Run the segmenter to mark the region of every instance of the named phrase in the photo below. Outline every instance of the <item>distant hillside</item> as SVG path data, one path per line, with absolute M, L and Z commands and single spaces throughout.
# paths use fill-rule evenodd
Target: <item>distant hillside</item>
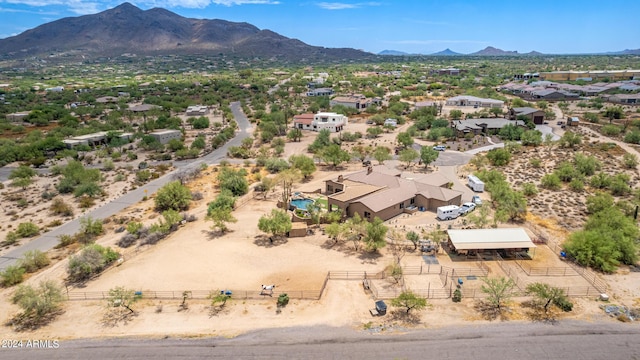
M 379 51 L 378 55 L 389 56 L 404 56 L 409 55 L 408 53 L 400 51 L 394 50 L 384 50 L 380 52 Z
M 507 51 L 496 48 L 489 46 L 484 49 L 467 55 L 476 56 L 503 56 L 510 55 L 510 56 L 517 55 L 521 55 L 516 51 Z
M 458 53 L 453 51 L 448 48 L 442 51 L 431 54 L 429 55 L 436 56 L 450 56 L 463 55 L 465 54 Z
M 63 53 L 80 55 L 115 56 L 125 53 L 146 54 L 182 54 L 197 53 L 230 54 L 241 56 L 276 58 L 286 60 L 315 59 L 333 60 L 365 58 L 373 54 L 353 49 L 341 49 L 310 46 L 298 40 L 285 37 L 269 30 L 261 30 L 250 24 L 216 20 L 186 18 L 164 9 L 156 8 L 144 11 L 128 3 L 124 3 L 114 8 L 94 15 L 65 18 L 42 25 L 15 36 L 0 40 L 0 58 L 21 58 L 34 55 L 48 55 L 52 53 Z

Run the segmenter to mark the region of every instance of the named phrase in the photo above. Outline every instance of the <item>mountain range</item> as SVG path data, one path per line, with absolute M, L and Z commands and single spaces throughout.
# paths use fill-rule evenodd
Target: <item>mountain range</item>
M 356 60 L 375 57 L 376 54 L 350 48 L 328 48 L 309 45 L 299 40 L 286 37 L 266 29 L 262 30 L 248 23 L 220 20 L 186 18 L 159 7 L 144 11 L 129 3 L 124 3 L 116 7 L 96 14 L 65 18 L 41 25 L 15 36 L 0 40 L 0 59 L 19 59 L 35 56 L 61 55 L 82 57 L 117 56 L 127 53 L 145 55 L 191 54 L 230 55 L 248 58 L 274 59 L 288 61 L 327 61 Z M 488 47 L 475 53 L 461 54 L 448 49 L 428 55 L 437 56 L 527 56 L 544 55 L 534 51 L 522 54 L 515 51 L 506 51 L 492 47 Z M 394 50 L 385 50 L 376 55 L 408 56 L 417 55 Z M 640 49 L 606 53 L 602 55 L 640 55 Z
M 261 30 L 251 24 L 216 20 L 186 18 L 164 9 L 156 8 L 144 11 L 129 3 L 124 3 L 116 7 L 93 15 L 65 18 L 44 24 L 15 36 L 0 40 L 0 57 L 15 58 L 22 58 L 35 55 L 64 54 L 88 56 L 116 56 L 124 53 L 145 54 L 221 54 L 248 57 L 277 58 L 283 60 L 300 60 L 304 59 L 325 60 L 358 59 L 369 57 L 374 54 L 349 48 L 327 48 L 308 45 L 299 40 L 285 37 L 269 30 Z

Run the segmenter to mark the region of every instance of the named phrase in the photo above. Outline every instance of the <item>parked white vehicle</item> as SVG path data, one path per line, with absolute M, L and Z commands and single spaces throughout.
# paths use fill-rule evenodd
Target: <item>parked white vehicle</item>
M 459 211 L 460 215 L 461 215 L 465 214 L 474 210 L 476 206 L 476 204 L 472 202 L 466 202 L 460 207 Z
M 474 195 L 472 198 L 472 202 L 476 204 L 477 205 L 482 205 L 482 200 L 479 195 Z
M 468 186 L 475 192 L 483 192 L 484 190 L 484 182 L 482 181 L 477 177 L 473 175 L 469 175 L 468 178 Z
M 437 218 L 441 220 L 449 220 L 457 218 L 460 214 L 459 209 L 460 211 L 460 207 L 455 205 L 449 205 L 445 206 L 442 206 L 437 208 Z

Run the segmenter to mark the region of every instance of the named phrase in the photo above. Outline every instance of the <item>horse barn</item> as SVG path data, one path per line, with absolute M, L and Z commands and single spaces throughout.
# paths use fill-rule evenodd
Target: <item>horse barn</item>
M 477 254 L 498 252 L 503 257 L 510 257 L 515 255 L 515 253 L 527 253 L 529 257 L 533 258 L 536 246 L 523 228 L 500 228 L 496 229 L 478 229 L 456 230 L 447 230 L 448 236 L 448 244 L 451 249 L 457 253 L 472 256 Z M 530 253 L 531 249 L 534 252 Z

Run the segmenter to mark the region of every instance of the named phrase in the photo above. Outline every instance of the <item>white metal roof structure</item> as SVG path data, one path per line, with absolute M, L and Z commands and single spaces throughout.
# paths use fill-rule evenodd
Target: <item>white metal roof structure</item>
M 535 248 L 536 246 L 530 238 L 523 228 L 500 228 L 498 229 L 478 229 L 456 230 L 447 230 L 449 238 L 456 250 L 470 250 L 493 249 L 508 249 Z

